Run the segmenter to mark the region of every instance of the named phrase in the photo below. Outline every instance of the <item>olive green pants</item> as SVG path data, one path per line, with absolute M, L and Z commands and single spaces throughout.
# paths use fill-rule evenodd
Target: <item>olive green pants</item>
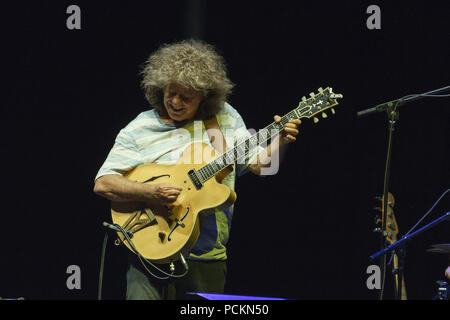
M 130 263 L 127 273 L 127 284 L 126 299 L 129 300 L 182 300 L 195 299 L 195 296 L 186 294 L 188 292 L 216 293 L 220 294 L 224 292 L 227 270 L 226 261 L 198 261 L 188 260 L 189 272 L 183 277 L 178 279 L 164 280 L 159 280 L 153 277 L 139 265 L 135 263 Z

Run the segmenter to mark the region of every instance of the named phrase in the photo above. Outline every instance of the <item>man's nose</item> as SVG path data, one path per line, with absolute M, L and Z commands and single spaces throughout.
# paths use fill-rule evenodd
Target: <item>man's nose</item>
M 175 105 L 179 105 L 181 103 L 181 99 L 180 99 L 179 95 L 174 95 L 172 99 L 172 104 Z

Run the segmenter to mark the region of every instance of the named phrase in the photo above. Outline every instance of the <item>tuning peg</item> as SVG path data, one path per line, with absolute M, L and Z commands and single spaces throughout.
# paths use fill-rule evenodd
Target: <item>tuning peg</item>
M 379 215 L 377 215 L 374 217 L 374 221 L 375 225 L 377 225 L 381 223 L 383 221 L 381 220 Z
M 323 118 L 327 118 L 327 114 L 324 112 L 322 112 L 322 116 Z
M 321 86 L 318 90 L 319 93 L 322 93 L 323 92 L 323 88 Z
M 308 95 L 310 95 L 310 97 L 314 98 L 315 97 L 315 93 L 313 92 L 312 92 Z
M 380 233 L 385 237 L 389 235 L 389 233 L 385 231 L 384 231 L 380 228 L 376 227 L 378 228 L 376 228 L 372 231 L 375 233 Z
M 334 108 L 331 108 L 331 111 L 334 116 L 335 112 Z
M 313 118 L 314 122 L 314 123 L 318 123 L 319 121 L 320 120 L 316 117 Z

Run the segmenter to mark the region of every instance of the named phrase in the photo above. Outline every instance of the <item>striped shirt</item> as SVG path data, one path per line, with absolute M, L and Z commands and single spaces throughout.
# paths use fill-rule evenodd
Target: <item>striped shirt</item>
M 151 163 L 162 165 L 174 165 L 185 149 L 194 142 L 203 142 L 212 147 L 208 134 L 205 129 L 203 121 L 199 120 L 192 121 L 180 126 L 162 122 L 156 110 L 152 109 L 141 113 L 124 128 L 117 135 L 114 145 L 96 176 L 95 180 L 103 175 L 116 174 L 124 175 L 134 168 L 142 164 Z M 226 260 L 226 246 L 229 236 L 233 214 L 233 206 L 221 211 L 216 209 L 215 214 L 207 215 L 202 219 L 199 238 L 190 253 L 189 258 L 196 260 Z M 250 137 L 250 133 L 247 129 L 242 118 L 236 110 L 226 102 L 216 117 L 229 148 Z M 236 174 L 241 175 L 245 173 L 249 164 L 255 160 L 257 155 L 263 148 L 259 145 L 258 148 L 251 151 L 245 159 L 233 164 L 234 170 L 222 180 L 223 184 L 234 190 Z

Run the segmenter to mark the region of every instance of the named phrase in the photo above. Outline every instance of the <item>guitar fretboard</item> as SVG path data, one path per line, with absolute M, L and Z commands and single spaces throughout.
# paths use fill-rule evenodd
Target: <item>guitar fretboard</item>
M 234 163 L 244 164 L 248 156 L 260 145 L 264 144 L 282 131 L 285 124 L 294 119 L 299 119 L 302 115 L 301 108 L 297 108 L 284 115 L 279 122 L 273 122 L 248 138 L 237 143 L 235 147 L 227 151 L 217 158 L 197 170 L 200 179 L 203 182 L 209 179 L 225 168 Z M 305 107 L 303 111 L 307 113 L 310 108 Z
M 280 122 L 273 122 L 248 138 L 237 143 L 235 147 L 225 152 L 220 156 L 210 162 L 197 170 L 198 178 L 202 183 L 214 176 L 219 172 L 234 163 L 243 164 L 248 160 L 249 155 L 253 153 L 257 147 L 263 145 L 268 141 L 273 138 L 283 130 L 285 124 L 292 120 L 306 117 L 310 118 L 316 114 L 321 112 L 338 104 L 335 98 L 342 98 L 342 95 L 337 95 L 333 93 L 331 88 L 327 88 L 323 90 L 320 87 L 318 96 L 311 94 L 311 98 L 307 99 L 305 98 L 299 103 L 298 107 L 294 109 L 282 116 Z

